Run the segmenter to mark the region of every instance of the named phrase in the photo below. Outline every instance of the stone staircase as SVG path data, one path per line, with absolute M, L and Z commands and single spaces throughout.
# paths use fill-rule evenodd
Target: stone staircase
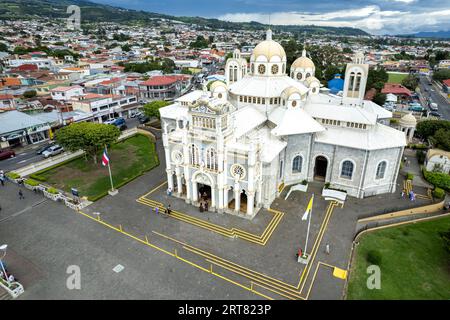
M 0 300 L 12 300 L 12 297 L 11 296 L 7 291 L 0 287 Z

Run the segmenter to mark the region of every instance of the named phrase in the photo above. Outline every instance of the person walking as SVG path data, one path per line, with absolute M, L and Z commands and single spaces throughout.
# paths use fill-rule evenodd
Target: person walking
M 5 184 L 5 176 L 3 170 L 1 170 L 0 173 L 0 182 L 3 187 Z
M 205 211 L 208 211 L 208 201 L 205 201 L 205 203 L 204 208 L 205 206 Z
M 326 254 L 330 254 L 330 245 L 327 243 L 325 247 L 325 250 Z
M 159 207 L 155 207 L 155 212 L 158 216 L 159 211 Z
M 401 193 L 401 197 L 403 200 L 405 196 L 405 192 L 403 189 Z
M 169 204 L 166 210 L 167 215 L 170 215 L 171 213 L 171 207 Z
M 21 189 L 19 189 L 18 195 L 19 193 L 19 198 L 20 200 L 25 199 L 25 198 Z
M 199 207 L 199 211 L 202 212 L 204 211 L 203 201 L 201 201 Z

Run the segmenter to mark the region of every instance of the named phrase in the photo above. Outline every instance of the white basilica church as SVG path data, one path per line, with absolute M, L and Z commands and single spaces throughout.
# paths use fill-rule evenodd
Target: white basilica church
M 361 198 L 378 194 L 395 192 L 397 177 L 406 141 L 405 133 L 384 125 L 393 114 L 370 101 L 364 100 L 365 89 L 369 69 L 362 54 L 356 54 L 352 63 L 347 64 L 344 89 L 342 95 L 333 95 L 321 86 L 319 80 L 314 77 L 315 69 L 314 63 L 304 53 L 292 65 L 288 76 L 286 72 L 286 55 L 282 46 L 273 40 L 269 29 L 266 40 L 255 46 L 248 64 L 237 49 L 226 64 L 226 83 L 218 81 L 212 83 L 208 89 L 193 91 L 179 98 L 172 104 L 160 110 L 162 123 L 168 185 L 173 191 L 174 196 L 184 198 L 186 202 L 198 206 L 202 196 L 207 195 L 210 211 L 225 212 L 252 219 L 261 207 L 268 208 L 285 186 L 296 185 L 305 180 L 310 181 L 329 182 L 332 187 L 346 191 L 348 195 Z

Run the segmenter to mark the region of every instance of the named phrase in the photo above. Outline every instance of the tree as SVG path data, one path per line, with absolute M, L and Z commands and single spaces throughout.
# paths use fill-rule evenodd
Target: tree
M 384 68 L 374 69 L 373 68 L 369 70 L 367 81 L 366 90 L 367 91 L 371 89 L 371 88 L 375 88 L 375 84 L 378 83 L 377 86 L 378 88 L 382 82 L 384 88 L 384 84 L 388 81 L 388 75 Z
M 442 129 L 437 130 L 434 135 L 433 137 L 433 141 L 436 147 L 442 149 L 446 151 L 450 151 L 450 130 L 441 128 Z
M 450 130 L 450 121 L 442 120 L 426 120 L 418 123 L 416 129 L 417 134 L 421 136 L 422 138 L 427 139 L 435 135 L 436 132 L 440 129 Z
M 159 101 L 155 101 L 145 104 L 143 107 L 145 115 L 151 118 L 154 117 L 160 118 L 160 116 L 159 109 L 166 106 L 170 104 L 169 102 L 161 100 L 157 100 Z
M 383 105 L 385 104 L 386 100 L 386 94 L 378 92 L 379 93 L 376 93 L 372 101 L 377 104 L 382 106 Z
M 23 95 L 25 99 L 26 97 L 27 99 L 35 97 L 37 94 L 38 93 L 34 90 L 30 90 L 25 92 L 24 93 Z
M 74 123 L 58 130 L 55 134 L 56 141 L 67 150 L 74 152 L 80 150 L 85 151 L 87 156 L 92 158 L 94 163 L 97 163 L 97 158 L 99 153 L 106 145 L 110 145 L 116 141 L 120 135 L 120 131 L 116 126 L 96 123 L 88 122 L 82 122 L 80 123 Z
M 437 81 L 442 81 L 448 79 L 450 79 L 450 69 L 442 69 L 433 73 L 433 79 Z
M 8 52 L 8 47 L 5 43 L 1 42 L 0 43 L 0 52 Z
M 408 76 L 403 79 L 401 84 L 407 88 L 413 91 L 415 90 L 419 83 L 419 80 L 417 76 L 412 74 L 409 74 Z

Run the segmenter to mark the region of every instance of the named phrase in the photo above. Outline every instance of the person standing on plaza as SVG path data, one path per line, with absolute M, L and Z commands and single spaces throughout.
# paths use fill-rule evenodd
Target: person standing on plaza
M 325 250 L 326 254 L 330 254 L 330 245 L 327 243 L 325 247 Z
M 25 198 L 21 189 L 19 189 L 18 195 L 19 193 L 19 198 L 20 200 L 25 199 Z
M 166 210 L 167 215 L 170 215 L 171 213 L 171 207 L 169 204 Z

